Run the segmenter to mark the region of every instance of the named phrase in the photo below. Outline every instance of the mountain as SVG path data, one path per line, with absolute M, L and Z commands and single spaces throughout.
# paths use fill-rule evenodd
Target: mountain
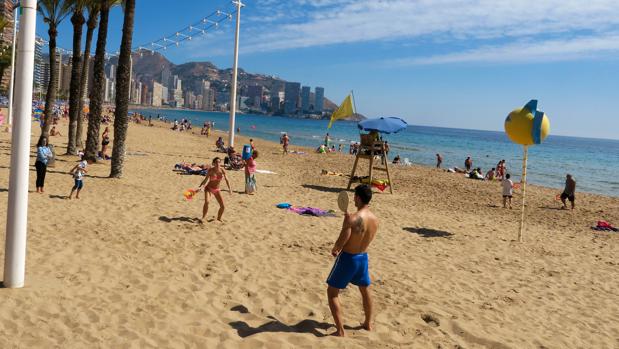
M 166 57 L 159 53 L 144 50 L 133 56 L 133 71 L 137 79 L 144 84 L 150 84 L 154 81 L 161 83 L 162 76 L 162 72 L 167 69 L 172 75 L 177 75 L 182 81 L 183 91 L 189 90 L 193 92 L 197 95 L 201 93 L 201 84 L 203 80 L 209 81 L 212 88 L 219 92 L 225 92 L 229 91 L 232 78 L 232 69 L 220 69 L 210 62 L 192 62 L 176 65 L 169 61 Z M 282 90 L 286 81 L 271 75 L 249 73 L 239 68 L 238 71 L 238 89 L 242 94 L 249 86 L 258 85 L 263 86 L 266 90 L 270 91 L 274 89 L 278 89 Z M 324 110 L 335 110 L 338 106 L 325 96 L 324 105 Z

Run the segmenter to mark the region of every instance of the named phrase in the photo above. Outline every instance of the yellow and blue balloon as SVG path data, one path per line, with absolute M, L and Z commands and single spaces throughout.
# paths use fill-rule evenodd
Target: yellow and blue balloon
M 509 114 L 505 121 L 505 131 L 512 142 L 526 146 L 530 145 L 539 144 L 548 136 L 550 129 L 550 124 L 549 119 L 544 112 L 537 110 L 538 100 L 530 100 L 524 107 L 516 109 Z

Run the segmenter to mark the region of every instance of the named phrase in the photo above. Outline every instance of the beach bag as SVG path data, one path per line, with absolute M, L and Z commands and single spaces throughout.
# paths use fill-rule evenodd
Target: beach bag
M 245 189 L 247 193 L 251 193 L 255 192 L 257 188 L 256 181 L 254 174 L 252 174 L 246 178 Z

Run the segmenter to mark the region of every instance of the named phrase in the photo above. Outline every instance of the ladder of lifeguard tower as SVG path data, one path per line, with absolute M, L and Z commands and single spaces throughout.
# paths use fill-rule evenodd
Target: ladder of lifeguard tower
M 365 159 L 369 160 L 369 185 L 372 185 L 374 170 L 386 172 L 387 176 L 390 194 L 393 194 L 393 182 L 392 182 L 388 165 L 388 160 L 384 142 L 380 141 L 376 141 L 369 145 L 361 144 L 357 152 L 347 189 L 350 190 L 354 181 L 359 159 Z M 379 155 L 384 164 L 384 167 L 374 167 L 375 155 Z

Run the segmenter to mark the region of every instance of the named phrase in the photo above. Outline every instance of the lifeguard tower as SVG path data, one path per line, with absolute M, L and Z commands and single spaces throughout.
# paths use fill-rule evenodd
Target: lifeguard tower
M 393 194 L 393 184 L 389 170 L 385 142 L 379 139 L 378 133 L 374 131 L 368 134 L 360 134 L 361 139 L 359 148 L 357 152 L 348 185 L 347 189 L 350 190 L 353 183 L 358 177 L 355 177 L 359 160 L 362 159 L 369 161 L 368 185 L 372 186 L 374 178 L 374 171 L 386 172 L 390 194 Z M 384 164 L 384 167 L 375 166 L 376 162 Z

